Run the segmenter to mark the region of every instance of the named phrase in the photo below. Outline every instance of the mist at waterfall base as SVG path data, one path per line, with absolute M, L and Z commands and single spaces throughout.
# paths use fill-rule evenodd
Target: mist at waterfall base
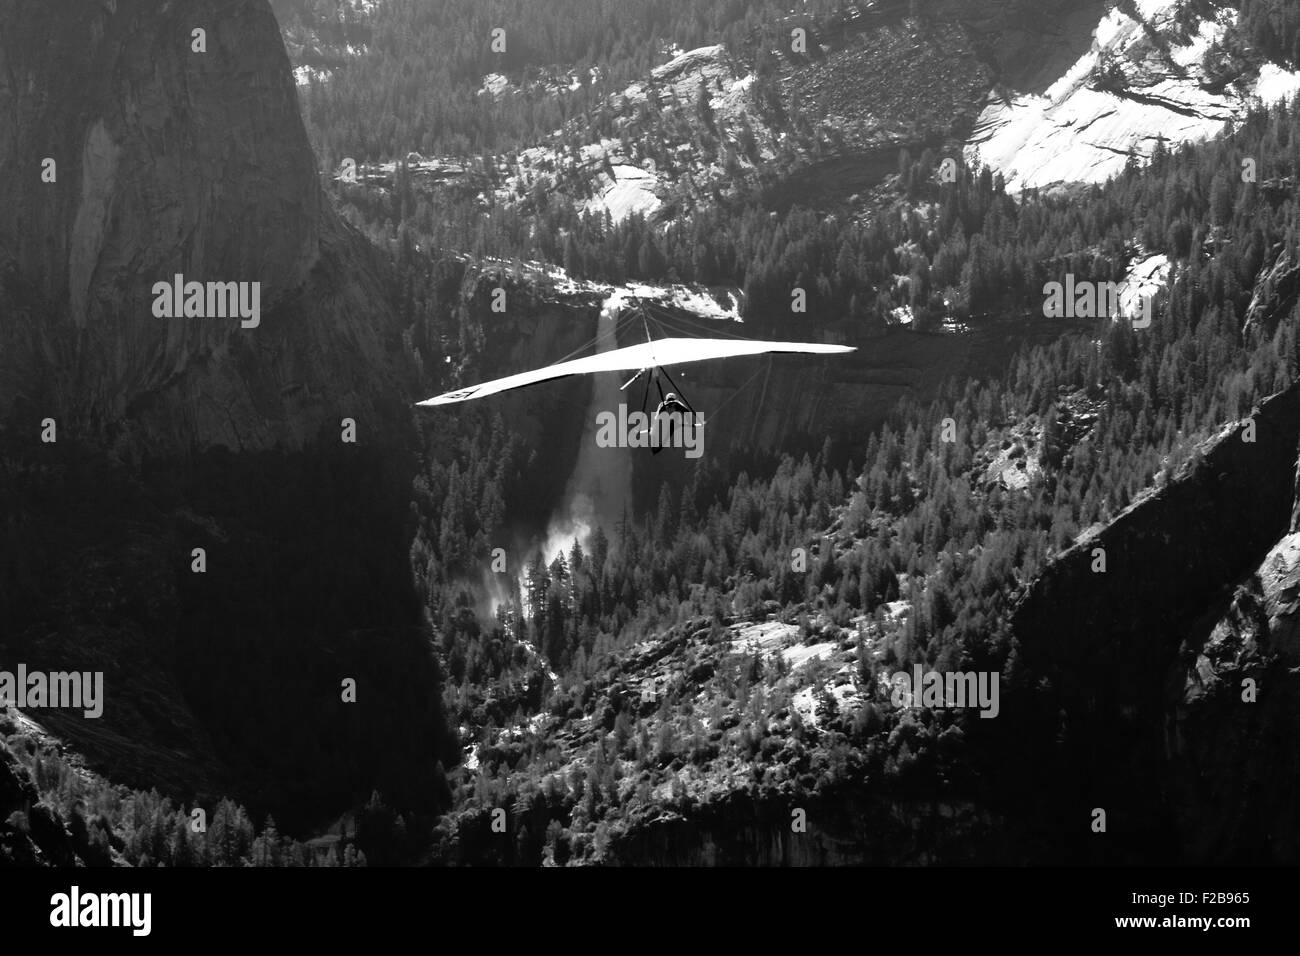
M 621 389 L 625 376 L 617 371 L 592 374 L 590 402 L 582 422 L 583 431 L 574 468 L 566 484 L 563 495 L 550 520 L 544 537 L 516 550 L 511 564 L 519 595 L 526 595 L 526 572 L 539 548 L 548 567 L 559 554 L 568 555 L 576 541 L 587 551 L 596 527 L 601 527 L 610 539 L 630 500 L 632 481 L 632 459 L 627 448 L 601 448 L 596 441 L 599 411 L 616 409 L 626 395 Z M 595 352 L 599 354 L 617 348 L 616 329 L 627 291 L 617 290 L 604 301 L 598 320 Z M 499 605 L 513 600 L 498 575 L 489 575 L 497 580 L 488 582 L 494 616 Z M 521 613 L 528 615 L 526 601 Z

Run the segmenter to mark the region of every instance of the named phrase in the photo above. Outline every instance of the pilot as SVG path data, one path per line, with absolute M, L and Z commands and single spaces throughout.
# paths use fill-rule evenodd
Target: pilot
M 675 411 L 683 415 L 689 412 L 688 408 L 674 393 L 668 392 L 657 408 L 655 413 L 657 418 L 662 413 Z
M 679 421 L 684 428 L 688 421 L 689 409 L 674 393 L 668 392 L 657 407 L 651 427 L 652 435 L 652 454 L 657 454 L 665 444 L 672 448 L 676 437 L 675 433 Z M 675 413 L 679 416 L 677 419 L 669 418 L 665 429 L 659 428 L 659 420 L 661 415 Z

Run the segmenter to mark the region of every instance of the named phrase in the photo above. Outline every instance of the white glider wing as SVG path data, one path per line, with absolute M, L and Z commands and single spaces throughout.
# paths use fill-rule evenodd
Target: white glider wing
M 418 403 L 422 406 L 440 406 L 484 397 L 550 380 L 588 373 L 639 370 L 657 367 L 673 366 L 696 361 L 770 353 L 840 354 L 855 351 L 852 347 L 828 344 L 708 338 L 665 338 L 605 352 L 454 390 Z

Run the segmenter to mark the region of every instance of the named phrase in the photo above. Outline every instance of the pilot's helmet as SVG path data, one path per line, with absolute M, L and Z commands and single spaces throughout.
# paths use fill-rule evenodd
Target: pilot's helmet
M 665 397 L 664 402 L 676 401 L 675 393 L 669 392 Z

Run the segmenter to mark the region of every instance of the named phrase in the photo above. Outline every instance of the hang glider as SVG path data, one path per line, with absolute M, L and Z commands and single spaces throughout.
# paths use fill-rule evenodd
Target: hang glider
M 573 375 L 617 371 L 637 371 L 637 376 L 646 371 L 698 361 L 773 353 L 839 354 L 856 351 L 853 347 L 828 344 L 709 338 L 679 338 L 658 339 L 581 358 L 454 390 L 418 403 L 426 407 L 454 404 Z

